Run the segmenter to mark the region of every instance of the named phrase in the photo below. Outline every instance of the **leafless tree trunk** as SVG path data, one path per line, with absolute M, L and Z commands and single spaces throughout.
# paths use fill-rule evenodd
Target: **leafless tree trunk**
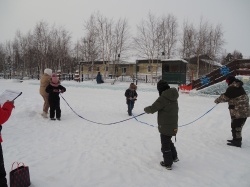
M 152 68 L 153 60 L 157 58 L 159 53 L 159 33 L 159 29 L 158 25 L 159 25 L 158 21 L 156 17 L 150 13 L 149 13 L 146 21 L 142 20 L 140 24 L 138 25 L 137 26 L 137 35 L 134 39 L 134 47 L 137 52 L 137 55 L 140 57 L 145 58 L 149 60 L 149 65 L 151 69 L 151 75 L 153 79 L 153 73 Z
M 126 19 L 119 19 L 116 24 L 115 27 L 113 37 L 114 42 L 113 43 L 113 49 L 112 51 L 114 60 L 113 61 L 113 70 L 112 74 L 115 75 L 115 69 L 117 62 L 118 64 L 120 60 L 126 58 L 126 52 L 128 51 L 130 42 L 130 36 L 129 32 L 128 23 Z
M 166 56 L 168 59 L 172 57 L 174 54 L 176 49 L 175 48 L 176 45 L 178 40 L 177 39 L 178 33 L 177 28 L 178 30 L 177 18 L 174 16 L 170 14 L 168 16 L 164 16 L 162 17 L 160 22 L 161 38 L 161 48 L 163 53 L 164 51 L 164 57 Z

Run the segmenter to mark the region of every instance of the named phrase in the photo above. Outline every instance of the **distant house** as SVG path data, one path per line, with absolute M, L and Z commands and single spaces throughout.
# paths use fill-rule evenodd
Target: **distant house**
M 136 60 L 136 74 L 137 78 L 139 81 L 148 82 L 157 82 L 158 79 L 161 78 L 161 73 L 162 75 L 161 68 L 162 70 L 161 60 L 159 59 L 138 59 L 140 60 Z
M 133 76 L 133 74 L 135 71 L 135 62 L 130 62 L 120 61 L 120 62 L 115 64 L 115 63 L 107 61 L 94 61 L 93 63 L 91 62 L 81 61 L 83 62 L 79 62 L 79 64 L 80 76 L 84 76 L 84 79 L 88 79 L 95 78 L 98 72 L 100 72 L 103 76 L 105 78 L 112 78 L 122 76 Z
M 116 64 L 110 63 L 112 64 L 109 64 L 110 69 L 109 74 L 110 77 L 114 77 L 127 76 L 133 77 L 133 76 L 135 73 L 135 67 L 136 63 L 134 62 L 120 61 L 120 62 Z
M 199 78 L 222 66 L 221 64 L 215 61 L 210 57 L 207 55 L 200 55 L 199 58 L 199 73 L 198 71 L 199 76 L 197 78 L 197 71 L 198 63 L 197 65 L 198 59 L 198 57 L 196 56 L 188 59 L 184 59 L 188 62 L 187 76 L 189 76 L 191 80 L 194 80 Z
M 108 78 L 121 77 L 130 77 L 134 80 L 136 76 L 139 81 L 150 82 L 155 82 L 162 78 L 173 84 L 185 84 L 193 80 L 197 79 L 197 57 L 193 57 L 189 59 L 152 59 L 154 60 L 146 59 L 139 59 L 134 62 L 121 61 L 117 63 L 107 61 L 83 62 L 85 61 L 79 63 L 79 74 L 82 79 L 88 79 L 95 78 L 98 72 L 99 72 L 103 75 L 104 79 Z M 200 77 L 222 66 L 222 65 L 214 61 L 207 55 L 199 55 L 199 77 Z

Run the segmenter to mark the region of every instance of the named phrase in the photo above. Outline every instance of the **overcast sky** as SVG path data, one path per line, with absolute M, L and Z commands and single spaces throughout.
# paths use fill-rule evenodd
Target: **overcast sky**
M 46 21 L 51 27 L 54 23 L 58 26 L 64 26 L 64 28 L 71 32 L 73 40 L 74 41 L 83 37 L 83 26 L 84 20 L 87 20 L 92 13 L 99 11 L 103 16 L 114 19 L 123 18 L 127 18 L 132 31 L 143 18 L 145 19 L 149 11 L 156 16 L 168 15 L 170 13 L 177 17 L 180 28 L 184 20 L 186 19 L 198 26 L 201 17 L 214 25 L 222 24 L 226 43 L 224 47 L 228 52 L 232 52 L 236 49 L 242 53 L 244 57 L 250 57 L 250 0 L 0 0 L 0 44 L 8 40 L 13 40 L 16 32 L 18 29 L 25 35 L 30 29 L 32 32 L 36 24 L 40 21 Z

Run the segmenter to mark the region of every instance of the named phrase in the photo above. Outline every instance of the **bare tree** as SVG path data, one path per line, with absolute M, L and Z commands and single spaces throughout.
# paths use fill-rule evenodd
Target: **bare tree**
M 137 25 L 137 34 L 135 38 L 134 39 L 134 47 L 137 52 L 137 56 L 148 59 L 149 63 L 149 70 L 150 68 L 152 79 L 153 77 L 153 72 L 152 65 L 154 60 L 159 58 L 159 54 L 163 43 L 162 43 L 161 39 L 164 38 L 162 34 L 164 30 L 162 29 L 158 18 L 157 18 L 149 12 L 148 16 L 146 21 L 144 20 L 143 19 L 139 25 Z M 156 71 L 157 73 L 157 69 L 156 67 Z
M 98 41 L 100 43 L 98 33 L 99 35 L 98 26 L 98 21 L 95 15 L 92 14 L 89 19 L 90 20 L 86 21 L 84 27 L 86 32 L 85 37 L 81 38 L 81 43 L 80 41 L 81 46 L 81 50 L 80 48 L 81 54 L 82 54 L 85 61 L 90 62 L 91 62 L 91 78 L 93 81 L 94 67 L 94 62 L 100 57 L 99 50 L 100 52 L 100 47 Z M 105 43 L 101 43 L 103 47 L 103 45 Z
M 177 18 L 174 16 L 170 14 L 168 16 L 164 16 L 161 18 L 160 25 L 160 29 L 161 33 L 160 37 L 161 41 L 160 42 L 161 48 L 165 58 L 167 57 L 168 59 L 172 57 L 174 55 L 175 51 L 175 47 L 178 40 L 177 39 L 178 33 L 177 28 L 178 30 Z
M 130 38 L 128 23 L 126 19 L 122 19 L 120 18 L 116 23 L 113 35 L 113 40 L 114 40 L 113 44 L 113 48 L 112 52 L 113 56 L 113 70 L 112 74 L 115 75 L 115 71 L 116 63 L 117 65 L 120 61 L 120 59 L 122 59 L 126 58 L 126 52 L 129 50 Z
M 199 75 L 200 55 L 206 54 L 210 56 L 211 58 L 216 59 L 216 57 L 218 57 L 224 43 L 223 34 L 221 25 L 217 25 L 215 28 L 210 24 L 206 21 L 205 21 L 201 18 L 199 26 L 196 30 L 193 25 L 187 22 L 184 22 L 183 29 L 183 34 L 181 39 L 181 43 L 180 52 L 182 57 L 185 58 L 189 58 L 192 56 L 197 56 L 197 65 L 196 76 L 198 79 Z M 209 68 L 213 67 L 210 64 Z
M 48 25 L 46 22 L 40 21 L 41 22 L 37 23 L 34 31 L 34 45 L 36 52 L 36 57 L 39 62 L 39 69 L 42 70 L 45 68 L 50 67 L 51 64 L 50 63 L 47 58 L 47 55 L 49 51 L 49 35 L 48 37 L 49 30 Z
M 180 50 L 180 54 L 182 58 L 190 58 L 193 54 L 194 56 L 195 39 L 195 35 L 196 31 L 193 25 L 185 21 L 183 25 L 183 30 L 182 37 L 180 39 L 181 45 Z

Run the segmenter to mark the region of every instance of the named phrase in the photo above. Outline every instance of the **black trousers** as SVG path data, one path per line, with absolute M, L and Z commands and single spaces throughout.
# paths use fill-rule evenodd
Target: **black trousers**
M 231 124 L 231 130 L 233 138 L 233 140 L 241 142 L 242 140 L 242 129 L 245 123 L 247 118 L 240 118 L 238 119 L 232 119 Z
M 60 98 L 58 99 L 53 100 L 51 99 L 49 100 L 50 108 L 50 118 L 54 118 L 56 113 L 56 118 L 61 118 L 61 114 L 60 103 Z
M 0 187 L 7 187 L 6 170 L 5 172 L 4 162 L 3 155 L 2 146 L 0 142 Z
M 161 141 L 161 145 L 162 143 L 161 150 L 163 154 L 163 158 L 165 165 L 170 166 L 173 164 L 173 159 L 177 158 L 177 152 L 175 147 L 171 139 L 172 137 L 173 136 L 168 136 L 161 134 L 160 133 Z

